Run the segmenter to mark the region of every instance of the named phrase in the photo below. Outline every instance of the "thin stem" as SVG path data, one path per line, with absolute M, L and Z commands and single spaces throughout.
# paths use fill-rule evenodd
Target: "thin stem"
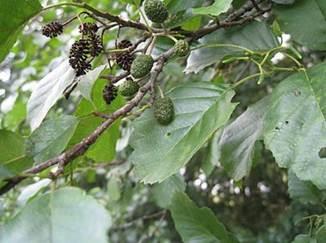
M 289 72 L 293 72 L 299 70 L 297 68 L 293 68 L 292 66 L 292 68 L 288 68 L 284 67 L 273 66 L 272 69 L 274 71 L 282 71 Z
M 62 25 L 65 26 L 69 24 L 74 21 L 74 20 L 78 18 L 79 14 L 78 16 L 75 16 L 63 23 Z
M 171 35 L 166 35 L 166 37 L 167 37 L 174 41 L 175 43 L 179 41 L 173 36 Z
M 146 50 L 146 54 L 150 55 L 151 54 L 153 49 L 155 45 L 156 40 L 156 36 L 154 36 L 150 43 L 150 44 Z
M 140 14 L 144 20 L 145 23 L 148 28 L 149 32 L 152 33 L 153 32 L 149 24 L 149 22 L 148 22 L 146 17 L 141 8 L 140 6 L 139 10 Z
M 265 72 L 263 68 L 261 63 L 259 63 L 256 61 L 252 59 L 251 61 L 256 64 L 259 70 L 260 76 L 258 81 L 256 82 L 259 84 L 261 84 L 264 79 L 264 74 Z M 264 61 L 265 60 L 266 60 L 265 58 L 263 61 L 262 64 Z
M 234 84 L 233 83 L 232 88 L 235 88 L 249 80 L 254 78 L 257 77 L 258 77 L 262 74 L 260 73 L 257 73 L 253 74 L 242 79 L 238 81 Z
M 78 15 L 85 14 L 92 18 L 103 25 L 103 26 L 107 27 L 112 25 L 109 25 L 100 19 L 96 17 L 96 16 L 88 12 L 84 11 L 82 12 Z
M 289 54 L 285 52 L 282 52 L 283 54 L 294 62 L 295 62 L 298 67 L 302 67 L 302 65 L 296 58 Z
M 164 98 L 164 94 L 160 86 L 158 85 L 157 85 L 161 98 Z

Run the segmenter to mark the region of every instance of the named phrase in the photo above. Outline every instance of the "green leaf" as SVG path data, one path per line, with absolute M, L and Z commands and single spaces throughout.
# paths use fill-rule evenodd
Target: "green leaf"
M 80 91 L 83 97 L 88 100 L 91 101 L 92 101 L 92 89 L 95 82 L 98 78 L 101 73 L 106 67 L 106 65 L 102 65 L 90 71 L 87 74 L 82 76 L 78 82 L 78 86 L 77 87 Z
M 321 191 L 319 191 L 317 187 L 310 182 L 308 181 L 302 181 L 291 171 L 289 171 L 288 186 L 288 190 L 289 194 L 292 199 L 300 200 L 303 203 L 307 203 L 318 204 L 322 203 L 322 193 L 326 194 Z
M 274 2 L 278 4 L 290 5 L 294 3 L 296 1 L 294 0 L 271 0 Z
M 20 194 L 17 199 L 17 203 L 21 206 L 26 204 L 26 202 L 39 193 L 42 189 L 46 187 L 52 182 L 50 179 L 46 178 L 34 183 L 29 185 L 22 189 L 21 193 Z
M 270 102 L 270 98 L 268 97 L 248 108 L 246 112 L 245 112 L 223 130 L 218 145 L 218 157 L 220 162 L 231 177 L 237 181 L 249 174 L 252 166 L 254 148 L 256 141 L 262 139 L 264 118 L 267 112 L 266 108 Z
M 223 224 L 218 220 L 212 211 L 208 208 L 199 208 L 190 200 L 186 194 L 182 193 L 176 193 L 173 198 L 172 204 L 170 208 L 173 220 L 176 228 L 185 243 L 196 242 L 204 242 L 211 243 L 209 242 L 224 243 L 232 243 L 237 242 L 230 234 L 225 228 Z
M 25 120 L 26 116 L 26 105 L 19 97 L 13 108 L 9 112 L 5 114 L 4 121 L 4 127 L 7 129 L 14 131 L 18 128 L 22 121 L 23 122 Z
M 202 168 L 205 173 L 207 176 L 210 175 L 213 170 L 215 166 L 220 166 L 219 158 L 218 143 L 220 135 L 222 131 L 221 129 L 214 134 L 210 142 L 209 142 L 207 154 L 205 161 L 203 161 Z
M 326 240 L 326 225 L 322 225 L 313 236 L 306 234 L 301 234 L 297 236 L 296 237 L 292 243 L 324 243 Z
M 113 175 L 109 180 L 107 184 L 107 192 L 109 197 L 109 201 L 111 202 L 118 201 L 121 197 L 122 192 L 121 188 L 122 183 L 120 178 L 117 176 Z
M 1 150 L 0 157 L 0 179 L 7 177 L 12 176 L 22 171 L 27 168 L 32 164 L 32 160 L 26 157 L 25 152 L 25 142 L 24 138 L 17 134 L 9 131 L 4 130 L 0 130 L 0 152 Z
M 118 140 L 120 137 L 120 131 L 119 129 L 121 121 L 120 119 L 113 123 L 110 127 L 110 128 L 105 131 L 94 145 L 87 151 L 86 155 L 90 158 L 96 161 L 103 162 L 109 162 L 115 158 L 116 150 L 116 144 Z
M 39 163 L 45 161 L 61 153 L 65 149 L 77 126 L 79 121 L 76 117 L 66 115 L 62 115 L 62 116 L 51 119 L 44 122 L 40 127 L 36 129 L 28 139 L 26 143 L 26 149 L 29 155 L 34 158 L 35 163 Z
M 194 31 L 199 29 L 201 25 L 202 17 L 203 16 L 195 16 L 193 17 L 188 20 L 184 21 L 182 25 L 182 29 L 189 31 Z
M 27 119 L 33 132 L 37 127 L 39 127 L 43 120 L 46 116 L 48 112 L 55 103 L 61 98 L 64 91 L 71 83 L 75 77 L 75 71 L 71 67 L 67 59 L 59 65 L 39 81 L 36 87 L 33 91 L 29 100 L 27 104 Z
M 0 63 L 4 59 L 9 52 L 11 48 L 14 44 L 23 27 L 27 22 L 31 18 L 40 11 L 42 7 L 38 0 L 13 0 L 9 1 L 5 0 L 0 0 L 0 24 L 1 22 L 0 31 Z
M 272 151 L 275 158 L 280 167 L 291 168 L 300 180 L 311 181 L 321 189 L 326 189 L 326 182 L 325 178 L 326 166 L 326 159 L 319 156 L 319 152 L 326 144 L 326 83 L 324 78 L 326 74 L 326 63 L 322 63 L 308 71 L 309 80 L 308 81 L 303 73 L 299 73 L 288 78 L 272 93 L 272 100 L 265 118 L 264 131 L 264 141 L 267 148 Z
M 95 242 L 100 243 L 107 243 L 107 231 L 110 226 L 111 222 L 109 215 L 103 206 L 97 203 L 95 199 L 87 195 L 80 189 L 67 187 L 38 197 L 30 201 L 16 217 L 0 228 L 0 242 L 12 243 L 25 242 L 42 243 L 46 242 L 57 243 L 70 243 L 74 242 L 83 243 Z
M 170 14 L 174 14 L 178 12 L 197 7 L 201 6 L 205 1 L 206 0 L 166 0 L 163 2 L 165 2 Z
M 216 0 L 212 5 L 205 7 L 197 8 L 193 9 L 193 13 L 195 14 L 202 15 L 209 15 L 218 16 L 222 13 L 225 13 L 231 6 L 231 4 L 233 0 L 226 0 L 222 1 L 220 0 Z
M 231 102 L 234 92 L 222 87 L 218 87 L 208 82 L 199 82 L 195 83 L 189 83 L 171 90 L 168 95 L 174 103 L 176 112 L 175 119 L 169 126 L 163 126 L 158 124 L 154 117 L 152 109 L 146 110 L 142 116 L 134 122 L 134 132 L 130 140 L 130 144 L 134 150 L 130 157 L 130 161 L 135 164 L 135 173 L 144 183 L 150 183 L 161 182 L 170 176 L 174 174 L 189 161 L 194 154 L 201 148 L 214 133 L 219 128 L 227 122 L 236 105 Z
M 262 50 L 268 50 L 277 47 L 278 43 L 270 28 L 265 23 L 257 22 L 253 22 L 244 26 L 218 30 L 200 39 L 200 46 L 211 46 L 192 51 L 187 61 L 186 73 L 193 72 L 197 73 L 206 67 L 219 62 L 223 59 L 224 56 L 244 52 L 243 48 L 257 51 Z M 229 44 L 238 46 L 242 48 L 224 46 Z M 213 46 L 218 45 L 220 46 Z
M 297 0 L 294 4 L 290 6 L 284 5 L 276 5 L 273 10 L 281 27 L 284 32 L 291 34 L 293 40 L 312 49 L 317 50 L 326 50 L 326 1 L 322 0 Z
M 186 189 L 186 185 L 183 179 L 184 178 L 179 175 L 173 175 L 168 178 L 161 183 L 158 183 L 153 186 L 153 195 L 157 205 L 163 208 L 167 208 L 171 204 L 174 194 L 178 192 L 182 192 Z
M 322 243 L 326 241 L 326 223 L 324 219 L 324 225 L 319 228 L 316 233 L 316 237 L 317 243 Z
M 296 237 L 292 243 L 319 243 L 319 242 L 317 242 L 315 238 L 313 238 L 309 235 L 303 234 L 301 234 L 297 236 Z M 323 243 L 321 241 L 320 243 Z
M 104 103 L 102 96 L 102 90 L 106 83 L 106 80 L 98 80 L 95 84 L 93 88 L 92 95 L 92 103 L 85 99 L 82 100 L 78 106 L 75 114 L 79 119 L 80 121 L 69 143 L 70 146 L 80 142 L 83 138 L 87 136 L 97 128 L 103 121 L 103 119 L 91 114 L 95 111 L 99 111 L 104 113 L 109 114 L 113 112 L 122 106 L 123 106 L 124 102 L 123 98 L 119 96 L 108 106 Z M 110 128 L 105 131 L 98 139 L 95 144 L 90 147 L 86 153 L 86 156 L 96 161 L 100 162 L 109 161 L 115 158 L 116 150 L 116 145 L 117 141 L 120 137 L 120 131 L 119 129 L 121 120 L 119 119 L 113 123 Z
M 298 73 L 289 77 L 285 80 L 275 89 L 271 95 L 250 108 L 224 130 L 219 143 L 221 152 L 221 156 L 220 160 L 230 174 L 238 180 L 247 174 L 251 166 L 252 152 L 255 142 L 262 137 L 266 146 L 273 154 L 280 167 L 291 169 L 300 180 L 311 181 L 320 189 L 326 189 L 325 173 L 326 169 L 325 158 L 320 158 L 320 151 L 326 146 L 326 123 L 325 119 L 326 109 L 326 84 L 324 80 L 326 73 L 326 62 L 314 67 L 306 72 L 310 79 L 308 80 L 303 72 Z
M 179 26 L 181 26 L 185 29 L 190 30 L 192 30 L 196 29 L 201 20 L 200 16 L 195 16 L 192 12 L 192 8 L 195 7 L 199 7 L 206 1 L 204 0 L 166 0 L 165 2 L 167 7 L 170 14 L 170 15 L 169 19 L 165 22 L 165 26 L 171 28 L 175 28 Z M 191 27 L 190 24 L 194 24 Z

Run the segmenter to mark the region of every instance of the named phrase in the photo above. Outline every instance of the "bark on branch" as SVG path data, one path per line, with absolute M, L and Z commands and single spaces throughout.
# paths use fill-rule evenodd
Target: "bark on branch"
M 129 113 L 133 108 L 137 107 L 140 102 L 151 87 L 152 83 L 156 81 L 164 66 L 164 64 L 167 60 L 174 52 L 173 48 L 160 56 L 151 74 L 150 80 L 143 86 L 140 89 L 136 96 L 131 100 L 124 106 L 110 115 L 104 122 L 93 131 L 90 135 L 85 138 L 80 142 L 58 156 L 55 157 L 31 168 L 24 171 L 22 176 L 18 176 L 10 178 L 6 180 L 6 184 L 0 188 L 0 195 L 5 193 L 18 184 L 23 180 L 30 176 L 38 173 L 50 167 L 55 165 L 59 165 L 58 171 L 54 172 L 52 176 L 56 177 L 60 175 L 63 171 L 65 166 L 71 162 L 76 158 L 84 154 L 88 150 L 91 145 L 95 143 L 102 133 L 107 129 L 119 118 Z
M 55 157 L 26 170 L 20 175 L 6 179 L 4 184 L 0 189 L 0 195 L 1 195 L 7 192 L 25 179 L 38 173 L 54 165 L 58 165 L 58 170 L 52 175 L 55 177 L 59 176 L 64 171 L 64 167 L 78 157 L 84 154 L 88 150 L 91 145 L 95 143 L 102 133 L 107 129 L 119 118 L 125 116 L 138 105 L 153 85 L 162 71 L 165 63 L 174 53 L 174 49 L 172 48 L 157 58 L 156 65 L 151 74 L 150 80 L 142 87 L 140 89 L 136 96 L 124 106 L 105 118 L 107 119 L 88 136 L 79 143 L 75 145 L 58 156 Z M 224 28 L 236 25 L 240 25 L 251 21 L 257 17 L 270 10 L 270 8 L 256 12 L 250 15 L 243 17 L 245 13 L 249 12 L 253 9 L 257 9 L 258 3 L 259 4 L 265 0 L 254 0 L 256 1 L 251 1 L 238 10 L 230 14 L 225 20 L 218 23 L 211 24 L 195 32 L 190 32 L 185 35 L 189 37 L 190 42 L 196 40 L 221 28 Z M 43 9 L 44 10 L 55 7 L 65 6 L 64 5 L 77 7 L 86 9 L 95 15 L 125 27 L 129 27 L 151 32 L 146 25 L 141 23 L 122 19 L 120 17 L 105 13 L 98 10 L 85 3 L 62 3 Z M 129 75 L 129 73 L 124 73 L 121 77 L 117 77 L 117 80 Z

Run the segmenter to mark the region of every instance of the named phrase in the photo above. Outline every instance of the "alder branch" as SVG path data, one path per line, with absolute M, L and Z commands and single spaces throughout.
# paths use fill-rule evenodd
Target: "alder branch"
M 245 4 L 240 8 L 232 13 L 227 17 L 228 21 L 233 21 L 239 18 L 245 14 L 246 13 L 250 11 L 255 7 L 252 1 L 253 0 L 251 0 Z M 258 6 L 266 0 L 255 0 L 255 4 Z
M 214 24 L 209 25 L 197 31 L 190 34 L 190 40 L 193 41 L 199 39 L 204 36 L 209 34 L 221 28 L 227 28 L 239 25 L 243 25 L 244 24 L 252 21 L 256 18 L 271 10 L 271 6 L 265 9 L 261 9 L 260 11 L 244 17 L 240 18 L 242 16 L 246 13 L 254 9 L 255 7 L 252 2 L 250 2 L 246 4 L 241 8 L 239 10 L 235 11 L 229 15 L 226 19 Z M 265 0 L 258 0 L 254 3 L 258 4 L 264 1 Z
M 172 48 L 160 56 L 151 74 L 150 80 L 143 86 L 140 89 L 136 96 L 131 100 L 124 106 L 110 115 L 103 123 L 92 132 L 89 136 L 85 138 L 79 143 L 73 146 L 72 148 L 53 158 L 24 171 L 22 175 L 6 179 L 5 185 L 0 188 L 0 195 L 5 193 L 14 187 L 22 181 L 30 176 L 38 173 L 50 167 L 55 165 L 59 165 L 58 170 L 52 174 L 53 178 L 59 176 L 63 171 L 64 167 L 78 157 L 84 154 L 88 150 L 91 145 L 95 143 L 102 133 L 107 129 L 119 118 L 126 115 L 134 108 L 139 104 L 152 85 L 152 83 L 156 81 L 159 75 L 163 69 L 164 65 L 168 58 L 172 56 L 174 52 L 174 48 Z
M 61 7 L 68 6 L 79 8 L 81 8 L 89 11 L 93 14 L 97 16 L 105 19 L 110 21 L 111 22 L 115 22 L 122 26 L 134 28 L 141 30 L 144 30 L 149 31 L 148 27 L 145 25 L 141 23 L 129 20 L 125 20 L 121 18 L 118 16 L 113 15 L 109 13 L 100 11 L 86 3 L 77 3 L 65 2 L 63 3 L 62 3 L 50 5 L 42 9 L 42 12 L 49 10 L 49 9 Z
M 58 170 L 52 175 L 55 177 L 59 176 L 64 171 L 64 167 L 78 157 L 84 154 L 88 150 L 91 145 L 95 143 L 101 134 L 107 129 L 119 118 L 126 115 L 141 102 L 145 95 L 151 88 L 161 72 L 167 59 L 172 56 L 174 52 L 173 48 L 164 53 L 157 59 L 156 66 L 152 72 L 150 80 L 142 87 L 140 89 L 136 96 L 124 106 L 107 117 L 105 121 L 91 133 L 88 137 L 84 138 L 81 142 L 75 145 L 58 156 L 46 161 L 26 170 L 20 175 L 6 179 L 4 184 L 0 189 L 0 195 L 1 195 L 7 192 L 25 179 L 38 173 L 54 165 L 59 165 Z M 255 8 L 255 7 L 251 1 L 238 10 L 233 12 L 223 21 L 205 27 L 195 32 L 188 33 L 191 38 L 188 40 L 192 41 L 196 40 L 221 28 L 225 28 L 237 25 L 241 25 L 251 21 L 257 17 L 271 10 L 271 8 L 265 9 L 251 15 L 241 18 L 245 13 Z M 151 32 L 145 24 L 128 20 L 124 20 L 117 16 L 102 12 L 85 3 L 62 3 L 44 8 L 43 11 L 51 8 L 63 6 L 73 6 L 86 9 L 96 16 L 115 22 L 122 26 Z M 129 75 L 129 73 L 123 73 L 120 77 L 118 76 L 115 82 Z M 265 0 L 256 0 L 255 3 L 258 4 Z
M 250 0 L 255 8 L 256 8 L 257 11 L 260 12 L 262 11 L 257 2 L 255 1 L 257 0 Z

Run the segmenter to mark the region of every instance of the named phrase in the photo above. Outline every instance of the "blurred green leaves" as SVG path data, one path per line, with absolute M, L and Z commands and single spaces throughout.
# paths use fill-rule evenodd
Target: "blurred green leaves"
M 212 211 L 208 208 L 198 208 L 189 198 L 186 194 L 178 192 L 174 195 L 172 203 L 170 210 L 177 230 L 185 243 L 195 242 L 199 242 L 234 243 L 238 242 L 226 229 L 222 223 L 218 220 Z
M 42 8 L 38 0 L 13 0 L 9 1 L 5 0 L 0 0 L 0 24 L 1 22 L 0 31 L 0 63 L 4 59 L 9 52 L 11 48 L 14 44 L 17 38 L 24 26 L 28 21 L 31 18 L 39 12 Z
M 0 130 L 0 152 L 1 150 L 0 157 L 0 180 L 4 178 L 12 176 L 22 171 L 32 165 L 32 160 L 26 156 L 25 151 L 25 139 L 18 134 L 13 132 L 4 130 Z
M 98 203 L 95 199 L 87 195 L 82 190 L 75 188 L 67 187 L 37 197 L 30 201 L 13 220 L 0 227 L 0 242 L 13 243 L 22 242 L 45 243 L 43 242 L 62 243 L 69 243 L 73 242 L 86 243 L 92 242 L 103 243 L 107 243 L 107 231 L 111 224 L 110 216 L 103 206 Z
M 326 64 L 324 63 L 307 70 L 307 76 L 303 72 L 292 75 L 286 79 L 275 89 L 271 95 L 265 98 L 250 108 L 233 122 L 224 129 L 219 143 L 220 147 L 220 160 L 228 172 L 237 180 L 247 175 L 250 169 L 252 157 L 252 150 L 255 142 L 260 139 L 263 139 L 267 149 L 271 150 L 276 160 L 280 167 L 291 169 L 299 179 L 312 182 L 321 189 L 326 189 L 325 173 L 326 169 L 325 159 L 319 156 L 321 149 L 326 145 L 326 122 L 325 118 L 326 110 L 326 84 L 323 79 L 326 74 Z
M 274 12 L 283 32 L 287 33 L 291 35 L 294 41 L 314 50 L 326 50 L 326 1 L 322 0 L 298 0 L 292 5 L 275 5 L 273 9 Z M 277 2 L 286 2 L 293 3 L 293 1 L 282 1 L 278 0 Z

